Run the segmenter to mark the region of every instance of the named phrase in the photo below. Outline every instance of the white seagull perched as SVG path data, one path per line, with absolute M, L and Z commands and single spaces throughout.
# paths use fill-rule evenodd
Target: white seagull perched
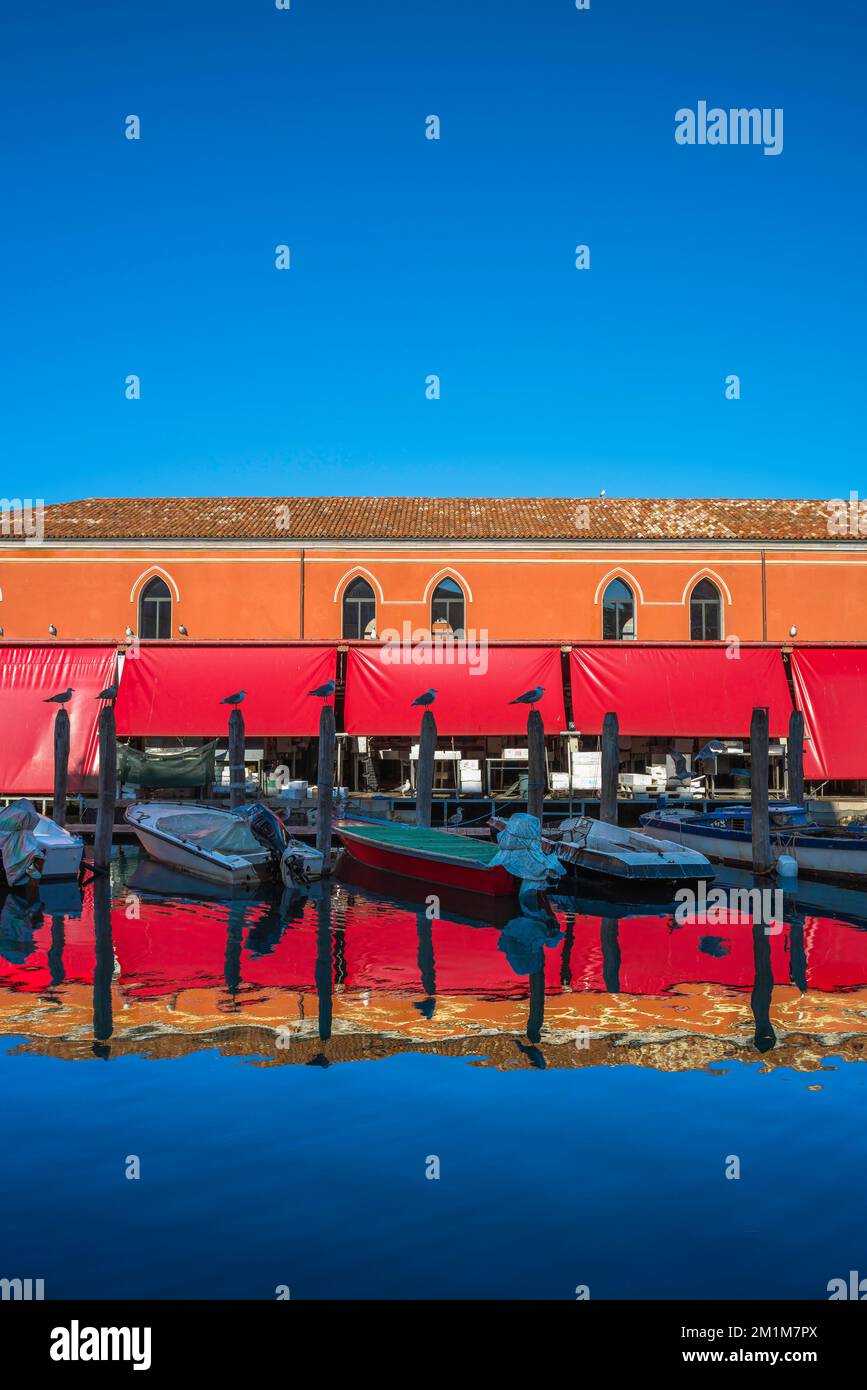
M 56 703 L 62 706 L 70 700 L 75 690 L 70 687 L 64 691 L 47 698 L 42 702 L 51 703 Z
M 435 688 L 430 688 L 421 694 L 412 702 L 412 706 L 416 706 L 429 707 L 434 703 L 437 692 Z
M 336 682 L 332 679 L 312 690 L 308 691 L 308 696 L 321 697 L 325 702 L 334 695 L 336 688 Z
M 228 704 L 236 707 L 244 701 L 246 694 L 245 690 L 241 690 L 226 697 L 219 702 L 222 704 Z
M 462 824 L 463 818 L 462 808 L 458 807 L 457 811 L 449 817 L 447 822 L 449 826 L 457 827 Z
M 541 700 L 545 692 L 545 687 L 538 686 L 526 692 L 509 702 L 511 704 L 520 704 L 529 705 L 533 707 Z

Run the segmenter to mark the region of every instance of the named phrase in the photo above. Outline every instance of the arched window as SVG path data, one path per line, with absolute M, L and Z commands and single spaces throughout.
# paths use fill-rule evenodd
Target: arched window
M 465 625 L 465 601 L 463 591 L 455 580 L 445 576 L 437 585 L 431 599 L 431 630 L 437 625 L 445 623 L 454 636 L 463 636 Z
M 705 641 L 722 640 L 722 605 L 720 592 L 714 583 L 705 577 L 699 581 L 692 590 L 690 601 L 690 640 Z
M 603 640 L 627 640 L 635 637 L 635 609 L 633 593 L 628 585 L 622 579 L 614 578 L 605 589 L 602 602 L 603 614 Z
M 139 636 L 143 639 L 167 639 L 172 637 L 172 601 L 169 587 L 162 578 L 154 575 L 142 589 L 139 602 Z
M 376 617 L 375 595 L 372 586 L 363 578 L 359 576 L 348 585 L 343 596 L 342 634 L 344 638 L 357 639 L 368 637 L 375 637 Z

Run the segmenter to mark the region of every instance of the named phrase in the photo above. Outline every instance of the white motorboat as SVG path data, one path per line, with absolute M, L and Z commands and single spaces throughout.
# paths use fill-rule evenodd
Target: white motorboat
M 706 856 L 694 848 L 688 848 L 671 840 L 653 838 L 634 830 L 585 817 L 565 819 L 557 828 L 544 829 L 543 847 L 553 851 L 566 869 L 577 873 L 598 875 L 611 879 L 647 883 L 687 883 L 714 877 L 714 871 Z
M 133 828 L 143 848 L 151 858 L 176 870 L 213 883 L 232 886 L 261 882 L 288 876 L 308 880 L 322 876 L 323 856 L 316 849 L 288 837 L 277 817 L 260 805 L 240 808 L 236 813 L 198 805 L 164 802 L 137 802 L 127 809 L 124 817 Z
M 775 860 L 783 854 L 795 858 L 800 872 L 818 877 L 863 884 L 867 879 L 867 828 L 862 824 L 826 827 L 811 821 L 804 807 L 772 802 L 768 811 L 771 848 Z M 665 842 L 674 841 L 729 864 L 750 868 L 752 864 L 752 810 L 748 805 L 722 807 L 703 813 L 677 808 L 663 808 L 640 817 L 647 834 Z
M 47 881 L 75 879 L 79 873 L 84 849 L 84 840 L 68 833 L 65 829 L 39 813 L 30 801 L 21 798 L 0 811 L 0 852 L 7 881 L 10 887 L 22 887 L 29 881 Z

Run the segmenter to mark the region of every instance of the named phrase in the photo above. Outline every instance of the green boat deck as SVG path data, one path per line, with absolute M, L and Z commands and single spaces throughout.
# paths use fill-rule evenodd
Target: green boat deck
M 498 846 L 493 842 L 474 839 L 439 830 L 420 827 L 399 823 L 384 823 L 380 825 L 356 824 L 349 822 L 344 828 L 360 839 L 397 850 L 404 849 L 416 853 L 447 854 L 451 857 L 472 864 L 487 866 L 498 851 Z M 339 835 L 341 827 L 335 829 Z

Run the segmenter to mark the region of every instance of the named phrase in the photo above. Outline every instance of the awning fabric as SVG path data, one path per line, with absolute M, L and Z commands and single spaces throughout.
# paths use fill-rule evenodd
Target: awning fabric
M 307 693 L 336 676 L 336 652 L 333 647 L 300 645 L 238 646 L 197 646 L 185 645 L 140 645 L 135 656 L 126 657 L 116 709 L 118 733 L 124 736 L 226 736 L 231 708 L 219 702 L 226 696 L 243 689 L 247 695 L 241 707 L 247 736 L 310 735 L 317 733 L 322 701 Z
M 528 705 L 510 705 L 510 701 L 539 685 L 545 688 L 538 707 L 547 733 L 562 732 L 565 726 L 559 647 L 476 647 L 462 653 L 476 664 L 461 660 L 461 647 L 429 646 L 350 648 L 348 655 L 345 708 L 345 731 L 355 735 L 418 735 L 423 711 L 411 702 L 430 687 L 438 691 L 432 709 L 440 735 L 519 735 L 526 732 Z
M 68 645 L 0 645 L 0 795 L 52 796 L 54 784 L 54 724 L 59 705 L 43 703 L 49 697 L 72 687 L 75 692 L 66 707 L 70 718 L 70 748 L 68 770 L 68 789 L 71 794 L 95 790 L 97 769 L 97 727 L 100 708 L 95 696 L 113 681 L 117 649 L 110 643 Z
M 799 648 L 792 652 L 790 659 L 797 705 L 804 712 L 805 726 L 804 774 L 809 778 L 867 779 L 867 723 L 865 719 L 865 696 L 867 692 L 867 648 L 840 648 Z
M 668 737 L 747 737 L 754 706 L 769 706 L 769 732 L 774 737 L 786 735 L 792 704 L 781 656 L 778 649 L 717 646 L 643 646 L 625 641 L 616 647 L 574 647 L 571 654 L 572 707 L 576 730 L 585 734 L 600 734 L 605 712 L 617 712 L 621 735 L 658 735 Z

